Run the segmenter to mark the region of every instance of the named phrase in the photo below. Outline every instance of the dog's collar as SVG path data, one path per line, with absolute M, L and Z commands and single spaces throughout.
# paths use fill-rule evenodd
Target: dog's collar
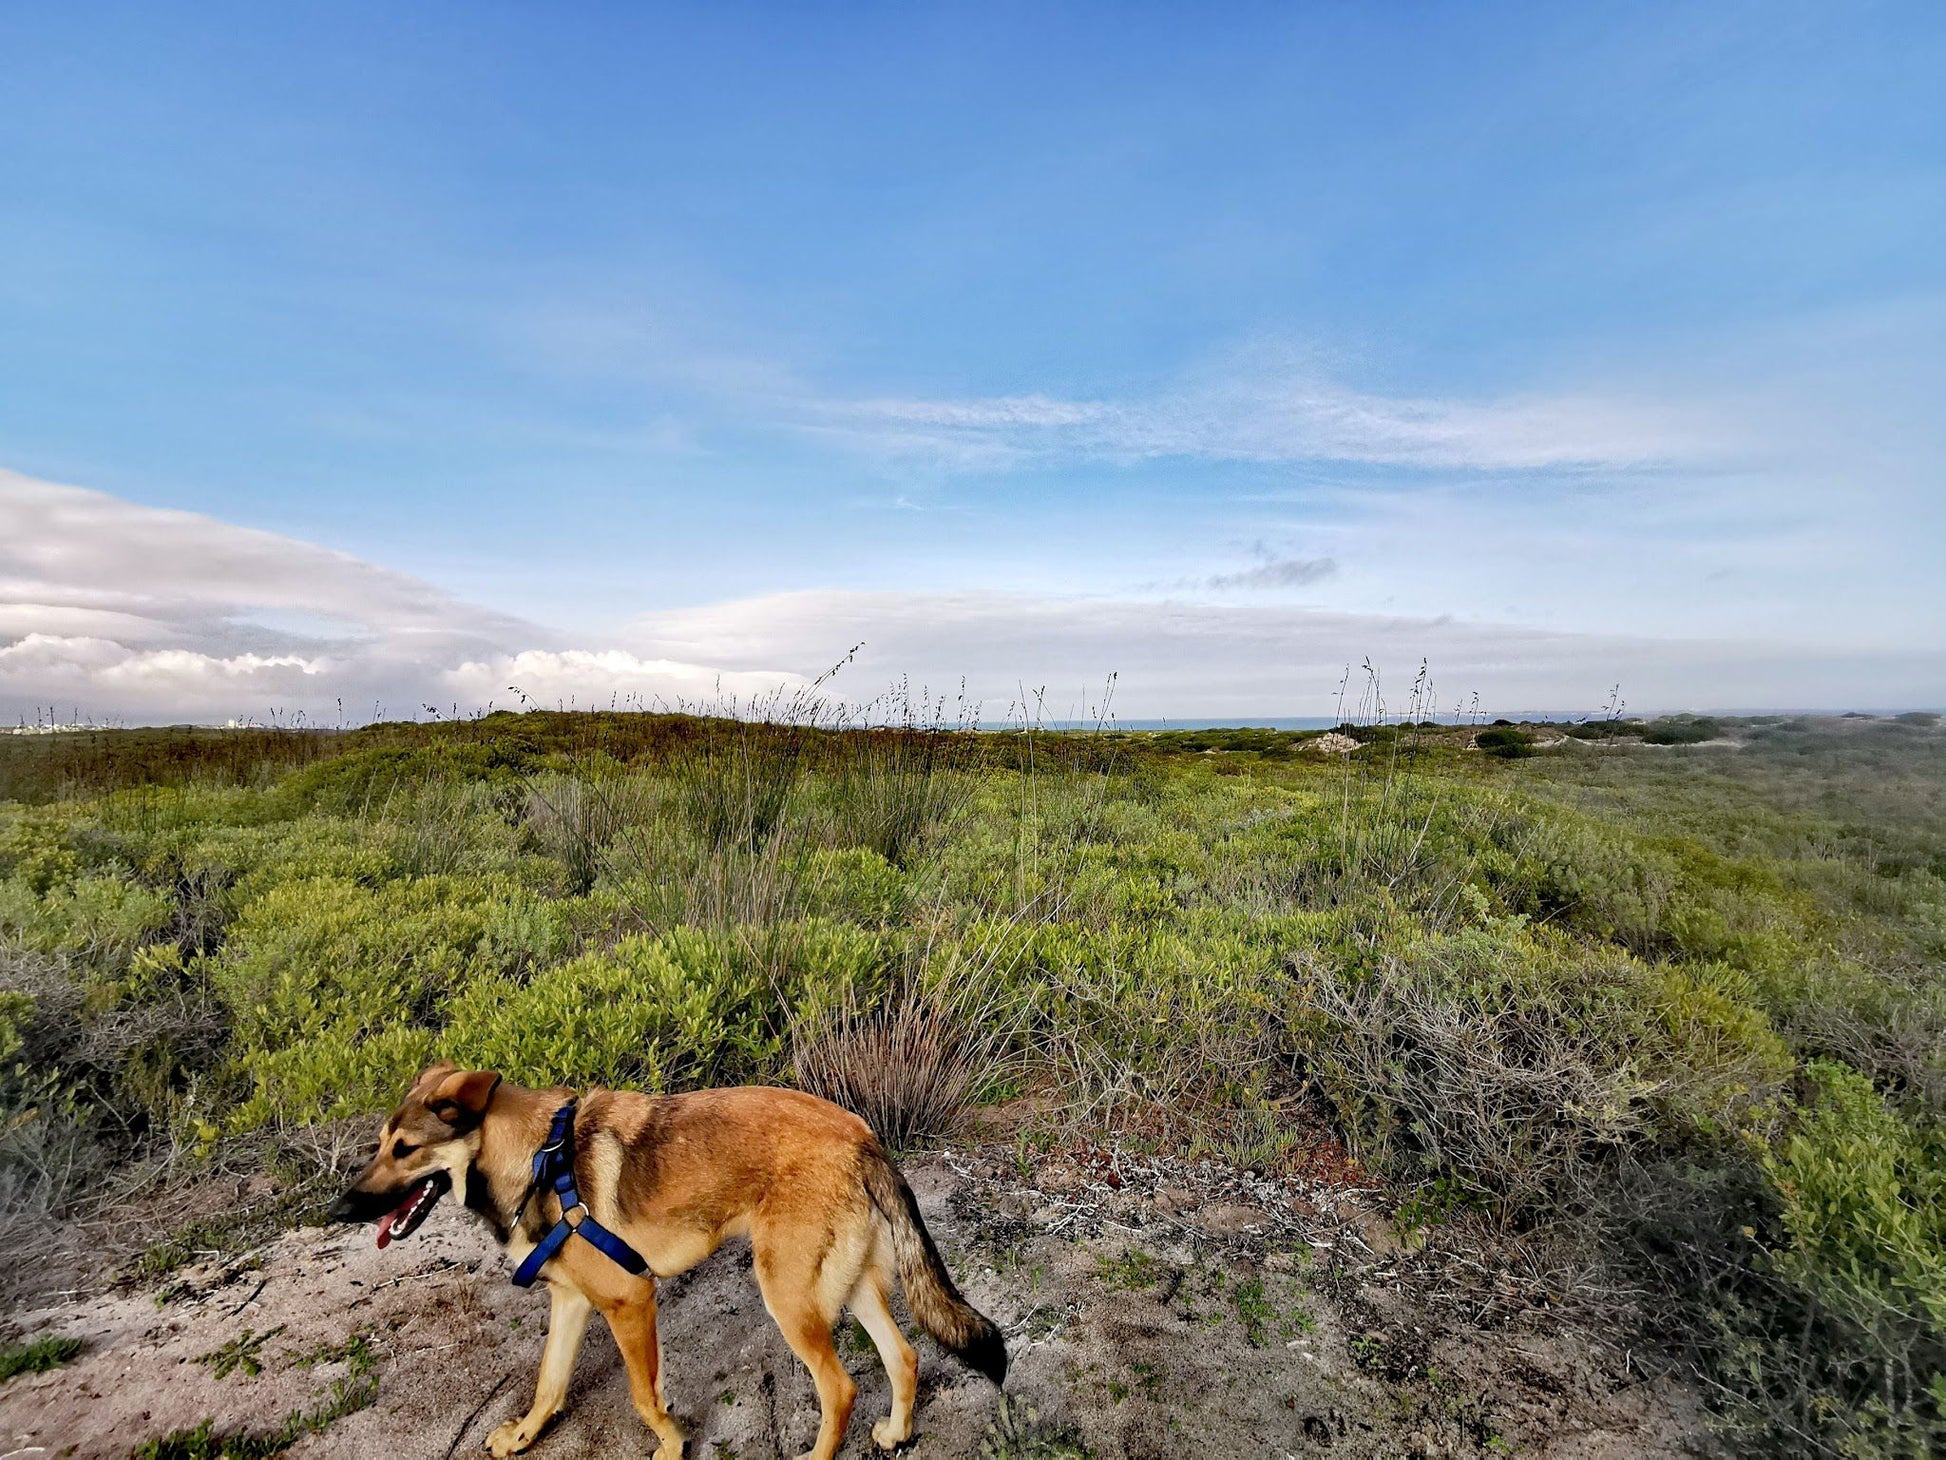
M 516 1286 L 528 1287 L 537 1279 L 543 1266 L 560 1252 L 571 1236 L 579 1235 L 631 1274 L 639 1275 L 647 1269 L 647 1262 L 621 1238 L 598 1223 L 576 1189 L 574 1177 L 574 1127 L 578 1101 L 571 1097 L 553 1116 L 548 1138 L 533 1158 L 532 1177 L 513 1218 L 512 1227 L 518 1229 L 528 1203 L 544 1185 L 551 1185 L 560 1202 L 561 1218 L 522 1262 L 511 1279 Z M 570 1223 L 569 1215 L 578 1209 L 582 1217 Z

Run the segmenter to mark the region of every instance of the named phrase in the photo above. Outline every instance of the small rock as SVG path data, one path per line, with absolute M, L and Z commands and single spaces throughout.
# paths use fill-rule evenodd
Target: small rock
M 1195 1195 L 1183 1187 L 1167 1186 L 1157 1190 L 1154 1200 L 1155 1207 L 1164 1213 L 1173 1215 L 1193 1208 L 1197 1203 Z
M 1377 1257 L 1388 1257 L 1397 1255 L 1404 1249 L 1391 1223 L 1377 1213 L 1360 1213 L 1354 1223 L 1358 1236 Z
M 1267 1215 L 1258 1208 L 1229 1204 L 1207 1208 L 1198 1219 L 1204 1230 L 1214 1235 L 1236 1235 L 1247 1231 L 1262 1230 L 1268 1222 Z

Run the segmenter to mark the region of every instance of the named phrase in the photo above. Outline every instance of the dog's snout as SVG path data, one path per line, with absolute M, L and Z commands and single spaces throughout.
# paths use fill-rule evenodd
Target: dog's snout
M 357 1200 L 358 1194 L 354 1188 L 341 1193 L 331 1204 L 327 1210 L 327 1219 L 334 1222 L 352 1222 L 362 1220 L 361 1205 Z

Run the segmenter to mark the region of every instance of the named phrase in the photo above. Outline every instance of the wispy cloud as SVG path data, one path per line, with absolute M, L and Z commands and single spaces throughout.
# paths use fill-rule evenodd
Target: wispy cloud
M 1171 458 L 1271 463 L 1334 462 L 1441 469 L 1649 468 L 1721 454 L 1727 444 L 1704 422 L 1663 404 L 1590 394 L 1515 395 L 1485 400 L 1380 395 L 1353 390 L 1312 368 L 1273 357 L 1246 361 L 1213 377 L 1136 400 L 1078 400 L 1036 395 L 957 399 L 885 398 L 815 403 L 806 424 L 834 439 L 899 455 L 928 454 L 950 465 L 984 469 L 1077 459 L 1131 462 Z
M 1250 566 L 1212 573 L 1146 581 L 1133 585 L 1133 591 L 1142 594 L 1269 592 L 1305 587 L 1334 577 L 1340 569 L 1336 559 L 1329 556 L 1299 556 L 1274 548 L 1261 538 L 1249 546 Z
M 1257 560 L 1253 566 L 1235 571 L 1214 574 L 1195 581 L 1196 586 L 1219 592 L 1237 590 L 1270 590 L 1303 587 L 1331 577 L 1339 570 L 1336 560 L 1328 556 L 1296 557 L 1281 555 L 1261 541 L 1253 545 L 1252 554 Z
M 1086 460 L 1129 463 L 1169 459 L 1272 463 L 1332 462 L 1409 468 L 1514 471 L 1549 469 L 1642 469 L 1718 458 L 1741 447 L 1724 421 L 1693 405 L 1624 392 L 1570 389 L 1479 396 L 1390 394 L 1346 384 L 1344 365 L 1286 340 L 1270 338 L 1236 344 L 1157 389 L 1123 395 L 1067 396 L 1044 391 L 968 396 L 847 395 L 772 354 L 705 343 L 702 323 L 623 312 L 546 311 L 521 318 L 523 356 L 575 374 L 627 378 L 661 398 L 673 392 L 723 422 L 791 431 L 835 450 L 958 470 L 991 471 Z

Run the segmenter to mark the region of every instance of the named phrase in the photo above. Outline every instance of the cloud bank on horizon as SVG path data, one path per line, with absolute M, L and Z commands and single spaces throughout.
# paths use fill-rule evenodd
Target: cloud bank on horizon
M 529 705 L 646 708 L 746 704 L 807 686 L 856 643 L 865 646 L 831 688 L 835 698 L 867 702 L 897 676 L 1003 719 L 1036 700 L 1054 718 L 1087 718 L 1102 709 L 1109 674 L 1116 676 L 1113 711 L 1125 717 L 1185 716 L 1185 704 L 1239 717 L 1327 713 L 1346 666 L 1367 657 L 1402 683 L 1425 658 L 1454 709 L 1477 694 L 1487 707 L 1595 709 L 1612 679 L 1652 705 L 1767 705 L 1807 675 L 1851 691 L 1850 703 L 1916 703 L 1946 669 L 1946 656 L 1844 656 L 1821 664 L 1786 646 L 1549 632 L 1449 619 L 1413 619 L 1185 598 L 1042 595 L 977 590 L 792 592 L 643 614 L 594 643 L 574 643 L 559 631 L 476 606 L 407 575 L 292 538 L 0 471 L 0 715 L 129 722 L 250 720 L 334 724 Z
M 1330 714 L 1343 667 L 1369 658 L 1400 682 L 1429 659 L 1444 703 L 1592 712 L 1617 682 L 1635 708 L 1935 708 L 1946 700 L 1946 284 L 1945 13 L 1919 2 L 1791 7 L 1288 9 L 1206 19 L 1072 3 L 1011 16 L 982 6 L 833 16 L 778 6 L 529 14 L 450 6 L 179 14 L 20 6 L 0 17 L 14 104 L 0 121 L 0 719 L 348 721 L 505 704 L 695 704 L 802 687 L 862 641 L 833 690 L 863 701 L 900 676 L 998 712 L 1039 689 L 1056 715 L 1092 707 L 1113 674 L 1117 712 L 1134 719 Z

